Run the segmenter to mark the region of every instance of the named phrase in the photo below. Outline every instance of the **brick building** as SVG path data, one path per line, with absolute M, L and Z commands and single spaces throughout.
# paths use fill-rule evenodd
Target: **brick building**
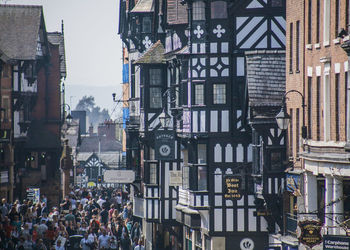
M 348 204 L 350 189 L 349 153 L 347 148 L 349 119 L 347 113 L 349 109 L 348 100 L 348 69 L 348 57 L 341 45 L 349 40 L 348 32 L 349 18 L 349 2 L 344 0 L 297 0 L 295 1 L 287 1 L 287 30 L 286 91 L 298 91 L 303 95 L 293 92 L 287 94 L 287 109 L 291 119 L 288 131 L 289 140 L 288 144 L 289 158 L 293 163 L 288 174 L 296 184 L 286 201 L 286 233 L 296 237 L 296 224 L 288 223 L 294 220 L 301 222 L 308 220 L 316 220 L 322 223 L 323 235 L 345 235 L 350 225 L 347 222 L 350 212 Z M 305 98 L 305 121 L 303 125 L 302 96 Z M 322 249 L 322 242 L 318 242 L 313 249 Z M 307 134 L 302 137 L 302 128 L 305 124 Z M 300 242 L 299 249 L 304 249 L 305 245 Z M 294 245 L 298 245 L 295 237 Z

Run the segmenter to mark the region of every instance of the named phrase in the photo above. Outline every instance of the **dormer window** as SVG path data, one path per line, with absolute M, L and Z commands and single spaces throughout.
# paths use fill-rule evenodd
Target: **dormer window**
M 197 21 L 201 20 L 205 20 L 205 3 L 202 1 L 195 1 L 197 2 L 193 2 L 193 20 L 197 20 Z
M 142 23 L 142 32 L 145 33 L 151 33 L 151 17 L 147 16 L 145 16 L 144 18 L 143 16 Z
M 214 19 L 223 19 L 227 18 L 227 2 L 223 1 L 216 1 L 211 3 L 211 18 Z

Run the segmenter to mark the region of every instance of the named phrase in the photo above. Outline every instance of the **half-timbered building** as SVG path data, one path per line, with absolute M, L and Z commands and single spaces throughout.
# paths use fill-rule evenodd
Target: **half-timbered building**
M 139 185 L 140 196 L 135 200 L 143 205 L 134 204 L 135 207 L 143 207 L 143 214 L 138 211 L 144 222 L 144 227 L 148 247 L 155 244 L 161 239 L 165 239 L 161 248 L 171 245 L 174 249 L 252 249 L 256 246 L 268 246 L 269 232 L 274 233 L 278 228 L 274 222 L 269 223 L 266 217 L 258 214 L 257 209 L 252 165 L 253 157 L 252 129 L 247 122 L 248 106 L 246 51 L 285 50 L 285 0 L 223 1 L 195 0 L 179 1 L 141 0 L 123 2 L 121 10 L 125 18 L 120 24 L 121 36 L 129 51 L 130 83 L 129 91 L 132 104 L 136 99 L 135 113 L 139 112 L 140 124 L 132 140 L 139 143 L 139 167 L 142 179 Z M 165 159 L 157 153 L 157 134 L 171 132 L 174 136 L 174 153 L 172 159 Z M 275 144 L 280 145 L 283 135 L 276 129 L 275 123 L 271 122 L 267 127 Z M 266 180 L 266 187 L 277 193 L 283 178 L 277 176 Z M 176 184 L 176 171 L 181 171 L 182 181 Z M 168 126 L 164 127 L 161 120 L 166 117 L 171 118 Z M 143 28 L 151 18 L 151 29 Z M 127 149 L 127 154 L 131 155 L 137 151 Z M 130 118 L 132 113 L 130 105 Z

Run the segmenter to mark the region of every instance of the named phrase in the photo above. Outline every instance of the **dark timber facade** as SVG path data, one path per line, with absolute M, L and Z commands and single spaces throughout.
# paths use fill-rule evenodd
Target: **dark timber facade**
M 257 154 L 251 140 L 260 136 L 249 119 L 251 107 L 248 100 L 253 93 L 248 91 L 247 80 L 247 51 L 273 51 L 277 55 L 284 55 L 285 43 L 285 0 L 222 1 L 130 0 L 120 2 L 120 21 L 119 32 L 127 51 L 130 75 L 129 92 L 129 105 L 130 119 L 126 127 L 127 143 L 127 165 L 139 173 L 140 179 L 133 184 L 135 214 L 144 220 L 143 227 L 148 247 L 156 245 L 162 249 L 170 245 L 174 249 L 254 249 L 249 246 L 264 247 L 269 245 L 269 233 L 279 232 L 282 222 L 269 217 L 268 204 L 258 207 L 259 199 L 256 189 L 265 180 L 263 188 L 276 195 L 280 192 L 279 187 L 284 185 L 282 160 L 285 152 L 284 133 L 278 130 L 273 119 L 275 113 L 270 114 L 261 131 L 271 131 L 275 148 L 282 157 L 274 175 L 271 171 L 256 172 L 253 168 L 258 168 Z M 155 134 L 166 130 L 175 133 L 175 146 L 174 159 L 165 161 L 157 159 Z M 165 113 L 172 117 L 168 128 L 162 128 L 159 118 Z M 182 182 L 176 185 L 173 173 L 181 170 Z M 282 99 L 285 85 L 279 87 L 277 98 Z M 238 182 L 238 186 L 230 186 L 232 181 Z M 283 65 L 280 73 L 284 79 Z M 269 111 L 269 104 L 262 108 Z M 266 84 L 274 80 L 270 77 Z M 265 149 L 262 154 L 271 152 Z

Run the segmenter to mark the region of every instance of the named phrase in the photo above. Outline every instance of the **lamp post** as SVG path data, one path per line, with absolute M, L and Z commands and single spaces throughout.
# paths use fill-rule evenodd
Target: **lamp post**
M 288 90 L 284 95 L 282 101 L 282 105 L 281 110 L 276 116 L 276 120 L 277 124 L 280 129 L 285 130 L 288 128 L 290 121 L 291 118 L 289 114 L 287 113 L 286 108 L 286 98 L 289 93 L 297 93 L 301 96 L 302 100 L 302 109 L 303 113 L 302 128 L 302 137 L 303 139 L 307 138 L 307 128 L 305 125 L 305 107 L 306 107 L 305 103 L 305 99 L 302 93 L 296 90 Z

